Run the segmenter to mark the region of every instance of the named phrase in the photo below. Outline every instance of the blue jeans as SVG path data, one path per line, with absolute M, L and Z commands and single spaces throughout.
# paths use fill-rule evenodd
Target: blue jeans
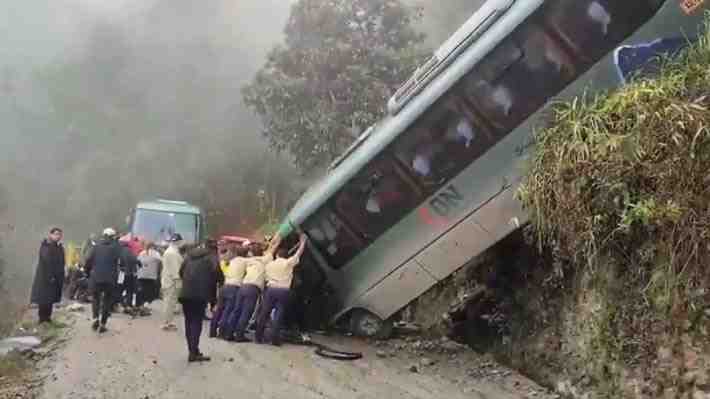
M 223 310 L 219 319 L 215 321 L 220 330 L 220 336 L 228 337 L 233 333 L 236 321 L 238 317 L 237 307 L 238 303 L 238 295 L 240 287 L 235 285 L 225 285 L 222 290 Z
M 267 288 L 265 291 L 264 300 L 257 319 L 256 338 L 256 342 L 263 341 L 265 328 L 273 309 L 275 309 L 275 314 L 271 326 L 271 339 L 273 343 L 280 343 L 280 328 L 289 299 L 290 289 L 284 288 Z
M 242 336 L 245 332 L 259 296 L 262 293 L 258 286 L 248 284 L 242 286 L 239 291 L 237 302 L 238 302 L 237 307 L 238 317 L 235 328 L 235 335 Z

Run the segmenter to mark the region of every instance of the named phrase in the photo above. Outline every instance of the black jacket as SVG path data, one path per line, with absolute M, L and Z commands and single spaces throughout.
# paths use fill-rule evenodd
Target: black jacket
M 48 240 L 44 240 L 41 244 L 39 252 L 39 257 L 37 269 L 34 278 L 31 295 L 31 302 L 40 305 L 46 305 L 60 302 L 63 288 L 65 269 L 65 255 L 63 246 L 58 243 L 54 243 Z
M 123 271 L 129 276 L 133 276 L 137 273 L 137 269 L 139 268 L 140 264 L 139 260 L 127 246 L 121 244 L 121 254 L 119 268 Z
M 102 239 L 93 247 L 86 261 L 85 269 L 90 275 L 90 280 L 92 284 L 117 284 L 119 267 L 123 253 L 122 248 L 118 242 L 114 240 Z
M 191 300 L 189 301 L 211 302 L 215 300 L 217 283 L 220 279 L 223 281 L 224 277 L 219 267 L 214 251 L 200 248 L 189 252 L 180 269 L 179 274 L 182 281 L 182 287 L 179 296 L 180 301 Z

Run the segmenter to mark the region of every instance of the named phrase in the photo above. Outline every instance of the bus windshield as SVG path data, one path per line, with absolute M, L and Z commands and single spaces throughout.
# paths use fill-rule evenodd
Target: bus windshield
M 181 234 L 184 240 L 190 242 L 196 242 L 197 240 L 199 225 L 199 215 L 194 214 L 178 213 L 141 209 L 136 209 L 132 227 L 132 234 L 157 242 L 162 242 L 167 240 L 172 234 L 177 233 Z

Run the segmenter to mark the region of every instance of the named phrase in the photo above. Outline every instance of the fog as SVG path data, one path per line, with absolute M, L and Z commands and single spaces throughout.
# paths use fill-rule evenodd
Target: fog
M 34 269 L 36 247 L 50 225 L 64 226 L 69 239 L 79 240 L 107 225 L 119 227 L 131 206 L 141 199 L 159 197 L 190 200 L 208 208 L 232 211 L 219 228 L 223 231 L 254 228 L 255 220 L 249 215 L 257 189 L 280 190 L 281 208 L 308 182 L 299 180 L 287 159 L 269 153 L 259 134 L 259 121 L 243 106 L 239 90 L 260 67 L 268 50 L 280 41 L 291 0 L 213 0 L 199 3 L 192 0 L 0 0 L 0 201 L 0 237 L 9 273 L 6 277 L 21 283 L 11 285 L 25 289 Z M 408 3 L 423 7 L 425 17 L 421 27 L 429 33 L 432 47 L 448 36 L 477 6 L 478 2 L 413 0 Z
M 36 246 L 49 225 L 65 226 L 68 238 L 79 240 L 107 225 L 119 226 L 131 206 L 140 199 L 158 197 L 186 199 L 204 204 L 216 195 L 226 196 L 237 191 L 254 193 L 262 187 L 245 187 L 242 172 L 264 161 L 265 151 L 256 119 L 242 106 L 239 90 L 260 66 L 267 51 L 280 40 L 282 28 L 288 14 L 288 1 L 264 0 L 195 2 L 187 0 L 123 0 L 119 1 L 81 0 L 26 1 L 0 0 L 0 121 L 0 184 L 5 192 L 0 234 L 10 271 L 23 281 L 32 273 Z M 281 173 L 294 173 L 284 166 Z

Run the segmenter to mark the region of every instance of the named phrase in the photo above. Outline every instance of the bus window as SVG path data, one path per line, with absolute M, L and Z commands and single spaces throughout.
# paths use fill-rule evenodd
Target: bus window
M 338 269 L 345 265 L 350 260 L 361 250 L 362 246 L 354 234 L 350 232 L 337 215 L 329 209 L 324 208 L 306 221 L 303 226 L 305 231 L 311 240 L 323 255 L 333 269 Z
M 336 197 L 335 205 L 338 212 L 360 231 L 365 239 L 372 240 L 384 232 L 418 204 L 419 197 L 411 186 L 406 183 L 396 171 L 394 162 L 387 158 L 381 158 L 372 162 L 349 182 Z
M 627 0 L 555 0 L 546 2 L 544 11 L 546 22 L 560 39 L 576 53 L 581 58 L 588 62 L 598 59 L 610 51 L 620 42 L 641 25 L 650 16 L 652 11 L 647 2 Z
M 494 127 L 506 133 L 514 128 L 570 82 L 576 74 L 573 60 L 564 52 L 555 40 L 538 25 L 530 22 L 516 30 L 512 37 L 502 43 L 462 80 L 461 85 L 464 95 L 487 119 Z
M 429 191 L 433 191 L 437 189 L 485 151 L 492 144 L 492 135 L 480 125 L 462 100 L 453 94 L 449 94 L 435 105 L 429 113 L 409 129 L 394 145 L 397 158 L 408 167 L 412 175 L 416 177 L 418 182 Z

